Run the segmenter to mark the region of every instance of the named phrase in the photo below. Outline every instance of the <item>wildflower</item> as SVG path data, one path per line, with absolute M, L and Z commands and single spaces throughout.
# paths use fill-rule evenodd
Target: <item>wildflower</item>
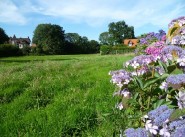
M 170 133 L 168 129 L 168 127 L 165 123 L 165 127 L 164 125 L 163 128 L 159 131 L 159 135 L 163 136 L 164 137 L 170 137 Z
M 145 126 L 146 130 L 147 130 L 151 133 L 155 135 L 157 134 L 158 127 L 154 125 L 152 125 L 151 120 L 147 120 Z
M 180 109 L 185 108 L 185 92 L 183 91 L 179 91 L 178 96 L 177 94 L 176 98 L 178 102 L 178 106 Z
M 168 87 L 167 81 L 166 83 L 165 81 L 163 82 L 162 83 L 160 87 L 160 89 L 164 89 L 166 91 Z
M 130 93 L 128 89 L 126 88 L 124 89 L 114 93 L 113 96 L 118 95 L 125 97 L 129 97 L 130 95 Z
M 122 110 L 124 108 L 122 102 L 121 102 L 117 104 L 116 108 L 119 108 L 117 109 Z
M 131 64 L 131 67 L 132 65 L 135 70 L 139 65 L 140 64 L 135 61 Z
M 177 63 L 179 63 L 179 66 L 185 66 L 185 57 L 183 58 L 179 58 L 177 59 Z
M 145 121 L 149 118 L 148 115 L 144 115 L 143 117 L 140 118 L 144 121 L 142 122 L 147 122 Z

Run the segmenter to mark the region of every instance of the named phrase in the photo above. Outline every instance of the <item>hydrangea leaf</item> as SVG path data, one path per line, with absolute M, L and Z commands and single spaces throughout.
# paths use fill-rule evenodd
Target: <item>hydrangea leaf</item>
M 167 71 L 168 69 L 168 73 L 172 73 L 176 68 L 176 65 L 172 65 L 168 66 Z
M 146 80 L 146 81 L 144 85 L 144 89 L 145 88 L 151 85 L 152 84 L 156 83 L 159 79 L 160 78 L 153 78 Z
M 180 116 L 184 116 L 185 114 L 185 108 L 181 109 L 178 109 L 174 110 L 170 116 L 169 120 L 172 121 L 176 120 L 180 118 Z
M 136 82 L 141 89 L 143 90 L 144 88 L 143 87 L 143 83 L 141 79 L 137 77 L 135 77 Z
M 166 71 L 164 72 L 168 72 L 167 65 L 161 61 L 159 60 L 158 62 L 161 67 Z

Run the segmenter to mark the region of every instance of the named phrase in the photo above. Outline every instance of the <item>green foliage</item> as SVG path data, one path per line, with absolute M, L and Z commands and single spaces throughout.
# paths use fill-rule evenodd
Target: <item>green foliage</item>
M 38 55 L 40 51 L 41 52 L 45 54 L 61 54 L 63 53 L 64 41 L 64 32 L 63 28 L 58 25 L 46 24 L 39 24 L 36 28 L 34 32 L 33 38 L 32 42 L 38 46 Z
M 108 31 L 106 32 L 102 32 L 99 36 L 100 44 L 105 45 L 113 45 L 122 44 L 124 39 L 131 38 L 135 38 L 134 33 L 134 28 L 133 26 L 129 26 L 124 22 L 126 21 L 120 21 L 116 22 L 111 22 L 108 26 Z
M 185 109 L 178 109 L 174 110 L 169 119 L 171 121 L 173 121 L 179 119 L 180 116 L 184 116 L 185 114 Z
M 8 36 L 2 28 L 0 28 L 0 44 L 8 43 L 9 37 Z
M 15 56 L 21 55 L 21 51 L 18 49 L 20 48 L 14 45 L 8 44 L 0 44 L 0 57 L 4 57 Z
M 64 50 L 65 54 L 82 54 L 97 53 L 99 52 L 99 47 L 100 47 L 98 42 L 94 40 L 89 41 L 87 37 L 82 37 L 77 33 L 66 33 L 65 36 L 65 45 Z
M 125 45 L 121 44 L 123 45 L 114 46 L 106 45 L 102 45 L 100 48 L 100 53 L 101 55 L 112 54 L 118 54 L 133 53 L 135 50 L 135 48 L 131 47 L 127 47 L 129 46 Z

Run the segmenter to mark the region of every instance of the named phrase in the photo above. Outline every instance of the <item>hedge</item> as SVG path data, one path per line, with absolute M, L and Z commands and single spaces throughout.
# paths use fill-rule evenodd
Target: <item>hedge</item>
M 9 44 L 0 44 L 0 57 L 4 57 L 15 56 L 21 55 L 21 51 L 20 51 L 18 46 L 13 45 Z
M 115 46 L 106 45 L 102 45 L 100 48 L 100 53 L 101 55 L 112 54 L 121 54 L 130 53 L 135 51 L 135 47 L 128 47 L 127 45 Z

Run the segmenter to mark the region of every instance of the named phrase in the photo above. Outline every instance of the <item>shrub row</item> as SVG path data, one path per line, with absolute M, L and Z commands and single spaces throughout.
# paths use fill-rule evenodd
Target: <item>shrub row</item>
M 4 57 L 15 56 L 21 55 L 21 51 L 20 51 L 18 46 L 16 46 L 9 44 L 0 44 L 0 57 Z
M 102 45 L 100 48 L 100 53 L 101 55 L 112 54 L 121 54 L 130 53 L 135 51 L 135 47 L 129 47 L 126 45 L 120 45 L 114 46 L 106 45 Z

